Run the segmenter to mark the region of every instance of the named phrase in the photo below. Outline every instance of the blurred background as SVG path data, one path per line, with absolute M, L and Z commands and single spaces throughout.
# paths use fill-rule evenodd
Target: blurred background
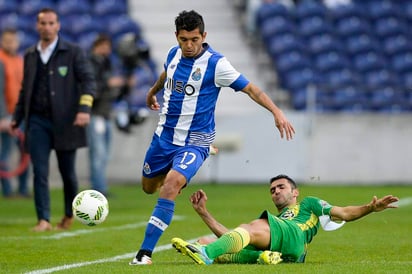
M 281 107 L 295 127 L 297 136 L 291 141 L 281 140 L 271 115 L 244 95 L 229 89 L 222 89 L 216 112 L 216 144 L 220 151 L 218 155 L 209 157 L 193 182 L 235 183 L 267 183 L 269 178 L 281 173 L 289 174 L 301 183 L 326 184 L 412 184 L 412 0 L 211 0 L 205 1 L 159 0 L 144 1 L 134 0 L 0 0 L 0 28 L 13 27 L 19 30 L 22 54 L 27 47 L 36 43 L 38 38 L 35 28 L 36 14 L 42 7 L 52 7 L 59 13 L 61 24 L 61 36 L 78 44 L 88 52 L 97 34 L 104 32 L 111 36 L 115 45 L 114 60 L 136 78 L 128 98 L 115 106 L 116 114 L 126 112 L 131 121 L 127 129 L 118 126 L 114 136 L 112 156 L 108 170 L 110 184 L 140 181 L 143 158 L 158 119 L 157 113 L 149 111 L 144 106 L 145 94 L 161 70 L 168 49 L 176 44 L 174 20 L 180 11 L 193 9 L 203 15 L 208 34 L 206 40 L 216 50 L 225 55 L 236 69 L 267 92 L 277 105 Z M 88 165 L 87 148 L 78 151 L 78 175 L 84 184 L 88 184 Z M 51 178 L 60 186 L 56 163 L 52 158 Z

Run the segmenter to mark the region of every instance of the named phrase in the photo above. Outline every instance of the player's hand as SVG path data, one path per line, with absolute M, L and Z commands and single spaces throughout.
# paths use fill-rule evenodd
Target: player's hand
M 90 114 L 88 113 L 82 112 L 78 112 L 80 113 L 77 113 L 74 123 L 75 127 L 76 126 L 84 127 L 88 125 L 90 121 Z
M 147 107 L 148 107 L 152 110 L 158 110 L 160 109 L 160 105 L 157 100 L 157 97 L 155 95 L 151 95 L 151 93 L 149 92 L 146 99 L 146 103 Z
M 275 123 L 275 124 L 279 131 L 282 139 L 286 136 L 286 139 L 289 140 L 293 139 L 293 135 L 295 134 L 295 130 L 293 126 L 287 119 L 281 110 L 279 109 L 274 113 Z
M 191 195 L 190 200 L 192 204 L 192 206 L 196 212 L 201 213 L 206 211 L 206 202 L 208 198 L 207 197 L 206 193 L 202 190 L 199 190 L 197 191 Z
M 371 212 L 378 212 L 388 208 L 397 208 L 397 206 L 392 204 L 393 203 L 399 201 L 399 198 L 391 195 L 388 195 L 378 199 L 375 195 L 372 200 L 368 205 L 371 209 Z

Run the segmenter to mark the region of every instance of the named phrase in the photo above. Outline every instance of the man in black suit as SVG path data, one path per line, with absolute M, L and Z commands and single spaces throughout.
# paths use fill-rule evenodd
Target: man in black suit
M 48 174 L 50 152 L 54 149 L 57 157 L 59 170 L 63 181 L 64 191 L 64 215 L 61 221 L 57 224 L 56 229 L 69 229 L 73 221 L 73 215 L 71 203 L 78 191 L 78 183 L 75 171 L 75 163 L 76 149 L 87 145 L 85 127 L 89 123 L 92 104 L 96 86 L 91 66 L 84 52 L 76 45 L 67 42 L 59 37 L 60 24 L 58 14 L 52 9 L 44 8 L 37 15 L 36 27 L 40 38 L 39 42 L 28 49 L 24 56 L 24 76 L 21 93 L 13 116 L 12 131 L 17 129 L 22 120 L 26 120 L 26 144 L 33 163 L 35 204 L 38 222 L 33 231 L 41 232 L 53 229 L 50 223 L 50 204 Z

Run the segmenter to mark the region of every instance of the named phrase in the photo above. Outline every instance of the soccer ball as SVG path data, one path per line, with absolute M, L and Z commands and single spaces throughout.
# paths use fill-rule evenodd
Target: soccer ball
M 86 225 L 90 226 L 94 226 L 103 222 L 106 218 L 109 212 L 109 207 L 108 202 L 105 196 L 101 193 L 95 190 L 84 190 L 76 195 L 72 203 L 72 207 L 74 216 L 77 220 Z

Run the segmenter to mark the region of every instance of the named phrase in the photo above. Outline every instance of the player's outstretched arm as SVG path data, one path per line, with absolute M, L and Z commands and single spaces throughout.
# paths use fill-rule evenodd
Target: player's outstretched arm
M 219 237 L 230 230 L 226 228 L 226 227 L 217 221 L 208 211 L 206 205 L 207 197 L 206 193 L 202 190 L 197 191 L 191 195 L 190 200 L 194 209 L 205 223 L 216 236 Z
M 278 129 L 280 133 L 281 139 L 285 136 L 287 140 L 291 140 L 295 134 L 295 130 L 291 123 L 287 119 L 283 113 L 275 104 L 265 92 L 264 92 L 258 87 L 252 83 L 249 83 L 242 91 L 246 93 L 251 99 L 271 112 L 274 116 L 275 124 Z
M 365 216 L 373 212 L 379 212 L 384 210 L 388 208 L 396 208 L 397 206 L 392 204 L 400 199 L 392 195 L 387 195 L 379 199 L 375 195 L 372 199 L 371 202 L 365 205 L 359 206 L 350 206 L 342 207 L 334 206 L 331 210 L 330 214 L 333 219 L 337 219 L 347 221 L 353 221 L 360 218 Z

